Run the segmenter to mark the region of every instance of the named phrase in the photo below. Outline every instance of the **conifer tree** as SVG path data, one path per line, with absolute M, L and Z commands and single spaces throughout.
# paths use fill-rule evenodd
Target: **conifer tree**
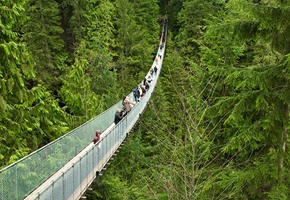
M 102 1 L 94 2 L 88 1 L 85 7 L 87 11 L 82 20 L 85 24 L 82 28 L 85 34 L 82 38 L 79 38 L 80 42 L 76 50 L 74 57 L 75 58 L 73 68 L 68 70 L 68 76 L 63 77 L 65 83 L 61 90 L 62 98 L 71 114 L 79 116 L 83 116 L 88 119 L 103 111 L 118 101 L 116 92 L 117 92 L 115 84 L 115 72 L 111 69 L 112 54 L 109 49 L 114 46 L 112 17 L 113 17 L 113 5 L 108 1 Z M 77 88 L 83 88 L 80 90 Z
M 20 1 L 8 2 L 0 2 L 0 9 L 4 20 L 1 21 L 2 32 L 0 40 L 1 62 L 0 74 L 1 74 L 0 106 L 1 110 L 0 122 L 1 126 L 1 138 L 0 161 L 2 167 L 15 161 L 41 146 L 63 134 L 63 132 L 67 130 L 67 126 L 64 112 L 58 106 L 58 104 L 44 86 L 38 83 L 35 76 L 33 59 L 24 42 L 20 41 L 19 37 L 20 33 L 20 28 L 25 21 L 24 6 L 26 2 Z
M 116 81 L 117 76 L 116 72 L 114 68 L 113 58 L 114 54 L 113 50 L 115 46 L 114 27 L 113 20 L 115 16 L 115 9 L 113 4 L 110 1 L 104 0 L 96 4 L 92 4 L 90 18 L 90 26 L 88 29 L 88 34 L 86 38 L 87 43 L 90 50 L 89 54 L 91 67 L 91 75 L 93 80 L 92 85 L 92 91 L 102 96 L 102 100 L 106 103 L 106 108 L 116 103 L 120 99 L 122 94 Z
M 61 37 L 63 31 L 60 25 L 60 17 L 58 3 L 53 0 L 45 1 L 41 1 L 29 0 L 25 7 L 26 7 L 26 14 L 28 15 L 28 19 L 23 27 L 23 37 L 25 42 L 26 42 L 31 53 L 35 59 L 36 66 L 35 68 L 38 79 L 49 85 L 48 89 L 51 89 L 53 93 L 57 95 L 57 88 L 62 84 L 59 78 L 64 68 L 64 62 L 66 58 L 64 51 L 64 43 Z
M 24 114 L 24 113 L 16 107 L 27 100 L 27 91 L 25 87 L 25 77 L 30 78 L 34 76 L 29 60 L 29 56 L 24 44 L 17 41 L 17 32 L 14 30 L 20 27 L 16 22 L 22 22 L 25 18 L 21 15 L 24 10 L 22 1 L 6 2 L 1 1 L 0 5 L 1 19 L 0 26 L 1 24 L 0 48 L 1 54 L 0 52 L 1 66 L 0 70 L 1 78 L 0 102 L 1 114 L 0 118 L 1 126 L 1 150 L 0 154 L 1 166 L 3 166 L 9 159 L 12 154 L 18 151 L 18 155 L 26 154 L 28 150 L 22 144 L 22 138 L 14 136 L 21 132 L 21 124 L 13 119 Z M 14 142 L 20 144 L 21 147 L 15 145 Z
M 139 81 L 143 78 L 145 73 L 148 71 L 148 67 L 151 63 L 152 59 L 148 55 L 152 52 L 152 48 L 146 40 L 152 40 L 152 36 L 148 36 L 146 33 L 150 32 L 149 25 L 151 22 L 147 23 L 146 22 L 147 26 L 143 25 L 146 23 L 138 24 L 137 14 L 139 10 L 134 10 L 136 4 L 127 0 L 118 0 L 115 2 L 116 12 L 116 17 L 115 21 L 116 29 L 116 52 L 117 60 L 116 65 L 119 70 L 119 79 L 123 82 L 126 87 L 126 93 L 131 92 L 131 89 L 136 85 L 137 81 Z M 156 43 L 159 38 L 156 36 Z
M 183 7 L 178 14 L 178 23 L 180 27 L 178 34 L 176 37 L 176 42 L 182 51 L 183 58 L 188 56 L 191 61 L 194 60 L 190 57 L 194 55 L 196 57 L 195 61 L 198 61 L 198 58 L 200 50 L 200 45 L 201 37 L 203 36 L 206 24 L 206 19 L 215 11 L 219 10 L 218 6 L 214 7 L 213 3 L 210 1 L 194 0 L 190 0 L 192 1 L 187 1 L 183 3 Z
M 59 4 L 61 5 L 61 8 L 63 24 L 62 24 L 65 30 L 65 34 L 66 36 L 65 40 L 67 44 L 66 45 L 69 49 L 72 57 L 73 53 L 80 43 L 82 38 L 86 35 L 85 31 L 87 26 L 88 19 L 87 21 L 86 14 L 91 11 L 86 8 L 94 1 L 86 0 L 59 0 Z
M 166 11 L 168 14 L 168 18 L 170 18 L 170 23 L 168 23 L 169 28 L 172 30 L 172 33 L 174 37 L 178 32 L 180 27 L 180 25 L 178 21 L 178 14 L 182 8 L 184 1 L 176 0 L 168 0 L 167 2 Z
M 253 3 L 246 1 L 229 1 L 226 6 L 228 12 L 213 20 L 207 28 L 202 52 L 203 65 L 207 67 L 208 76 L 212 79 L 213 86 L 209 91 L 214 91 L 208 101 L 210 108 L 207 113 L 206 117 L 214 131 L 211 137 L 222 153 L 219 162 L 224 162 L 224 171 L 213 178 L 212 183 L 206 183 L 205 195 L 216 194 L 220 198 L 232 197 L 237 198 L 251 198 L 255 199 L 268 198 L 288 199 L 289 194 L 288 190 L 289 186 L 286 176 L 288 167 L 287 139 L 289 123 L 289 100 L 287 91 L 289 79 L 288 68 L 288 48 L 278 41 L 288 27 L 288 23 L 273 23 L 278 13 L 283 18 L 289 14 L 284 3 Z
M 140 1 L 142 0 L 136 0 L 133 5 L 136 13 L 136 20 L 137 24 L 142 26 L 143 30 L 143 38 L 146 38 L 146 42 L 149 43 L 155 43 L 157 42 L 159 38 L 157 37 L 160 33 L 160 24 L 157 23 L 160 17 L 159 16 L 159 12 L 158 1 L 156 0 L 146 0 Z

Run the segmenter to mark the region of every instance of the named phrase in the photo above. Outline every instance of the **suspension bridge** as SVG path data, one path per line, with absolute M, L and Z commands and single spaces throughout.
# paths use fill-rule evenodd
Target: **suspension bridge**
M 118 149 L 122 144 L 136 123 L 149 101 L 156 85 L 161 69 L 165 51 L 166 22 L 164 22 L 158 50 L 152 65 L 150 69 L 157 65 L 158 70 L 154 75 L 154 79 L 145 95 L 118 124 L 114 124 L 114 118 L 116 110 L 122 108 L 122 100 L 117 103 L 99 115 L 59 138 L 16 162 L 6 167 L 0 171 L 0 200 L 73 200 L 80 199 L 91 184 L 101 173 L 109 161 L 118 151 Z M 100 130 L 102 132 L 100 140 L 95 145 L 92 141 L 96 130 Z M 133 95 L 131 92 L 129 95 L 133 100 Z M 149 70 L 145 77 L 149 76 L 150 72 Z

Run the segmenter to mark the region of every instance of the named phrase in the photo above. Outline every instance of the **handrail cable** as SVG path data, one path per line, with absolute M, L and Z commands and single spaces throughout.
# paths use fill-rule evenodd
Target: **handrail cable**
M 0 199 L 13 199 L 18 200 L 28 197 L 25 199 L 78 199 L 80 196 L 97 176 L 96 172 L 100 172 L 108 161 L 112 156 L 129 133 L 145 108 L 149 100 L 154 89 L 161 70 L 166 42 L 162 37 L 167 35 L 166 22 L 166 18 L 163 23 L 163 27 L 159 46 L 156 58 L 151 67 L 157 66 L 158 70 L 154 77 L 149 89 L 139 103 L 133 107 L 131 111 L 116 126 L 113 122 L 115 113 L 118 108 L 122 107 L 122 101 L 120 101 L 102 113 L 73 130 L 14 163 L 0 170 Z M 91 142 L 97 128 L 106 134 L 102 135 L 101 139 L 95 146 Z M 133 97 L 132 91 L 128 96 Z M 42 186 L 43 190 L 36 190 Z M 51 179 L 50 183 L 46 182 Z M 150 72 L 145 76 L 149 76 Z M 73 165 L 69 166 L 70 162 Z

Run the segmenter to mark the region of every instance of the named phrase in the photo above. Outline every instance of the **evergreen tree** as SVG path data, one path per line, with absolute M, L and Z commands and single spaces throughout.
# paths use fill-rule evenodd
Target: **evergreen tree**
M 37 83 L 36 77 L 34 71 L 34 65 L 33 60 L 24 42 L 20 41 L 19 37 L 20 28 L 25 21 L 24 8 L 24 2 L 19 1 L 12 2 L 1 2 L 0 7 L 1 13 L 3 14 L 1 24 L 2 29 L 0 41 L 1 68 L 0 69 L 1 79 L 0 102 L 1 114 L 0 120 L 1 126 L 1 138 L 0 161 L 2 167 L 17 160 L 50 141 L 57 138 L 67 130 L 67 126 L 64 112 L 58 106 L 58 104 L 44 86 Z
M 196 57 L 195 62 L 198 62 L 199 55 L 200 49 L 200 45 L 201 39 L 205 31 L 206 23 L 206 19 L 215 12 L 218 12 L 219 7 L 214 5 L 212 1 L 193 0 L 189 1 L 183 2 L 183 6 L 181 10 L 178 14 L 178 24 L 180 24 L 180 28 L 178 33 L 176 37 L 176 42 L 182 51 L 181 53 L 183 57 L 188 57 L 190 63 L 193 61 L 192 56 Z
M 81 40 L 86 34 L 86 28 L 88 24 L 88 20 L 85 16 L 91 11 L 87 9 L 93 1 L 87 0 L 59 0 L 59 3 L 61 6 L 63 21 L 63 26 L 65 30 L 65 36 L 66 36 L 65 40 L 67 44 L 66 45 L 68 48 L 72 56 L 74 55 L 73 53 L 75 50 L 80 44 Z
M 0 26 L 1 24 L 0 46 L 1 66 L 0 70 L 1 78 L 0 102 L 1 114 L 0 118 L 1 124 L 1 147 L 0 158 L 2 167 L 8 161 L 11 155 L 17 151 L 18 155 L 22 156 L 26 154 L 28 150 L 25 144 L 23 145 L 22 138 L 18 136 L 14 136 L 21 132 L 21 124 L 14 120 L 19 116 L 24 115 L 24 111 L 18 110 L 17 105 L 21 105 L 27 98 L 27 90 L 25 87 L 25 77 L 30 78 L 34 76 L 32 65 L 30 65 L 28 52 L 24 44 L 17 41 L 17 32 L 15 31 L 19 26 L 18 22 L 22 23 L 25 18 L 21 14 L 24 10 L 22 1 L 6 2 L 1 1 L 0 5 L 1 19 Z
M 115 2 L 116 12 L 116 17 L 115 21 L 116 29 L 116 57 L 117 55 L 116 61 L 119 77 L 118 77 L 122 82 L 126 86 L 125 93 L 131 92 L 132 88 L 136 85 L 138 81 L 142 80 L 152 62 L 151 58 L 148 56 L 152 50 L 150 43 L 152 41 L 152 37 L 146 33 L 150 33 L 152 21 L 146 22 L 146 27 L 144 22 L 139 24 L 137 14 L 139 10 L 140 6 L 137 6 L 139 2 L 134 3 L 127 0 L 118 0 Z M 156 34 L 156 43 L 159 39 Z M 134 10 L 135 6 L 138 9 Z M 140 16 L 143 12 L 140 12 Z M 149 41 L 148 43 L 147 38 Z
M 133 4 L 136 15 L 136 20 L 137 24 L 141 26 L 144 31 L 142 32 L 143 34 L 143 38 L 146 38 L 146 42 L 156 44 L 154 43 L 158 42 L 158 38 L 156 37 L 160 32 L 160 25 L 157 23 L 159 18 L 159 12 L 158 1 L 156 0 L 146 0 L 140 1 L 142 0 L 136 0 Z
M 287 30 L 288 25 L 282 19 L 282 24 L 270 22 L 278 12 L 282 16 L 287 16 L 287 3 L 280 1 L 269 3 L 251 3 L 247 1 L 211 2 L 193 1 L 186 2 L 179 16 L 180 24 L 180 34 L 177 38 L 182 58 L 176 53 L 167 56 L 173 58 L 167 64 L 170 70 L 163 71 L 167 80 L 166 85 L 158 94 L 170 94 L 170 99 L 163 96 L 161 110 L 158 114 L 162 116 L 158 121 L 158 127 L 153 126 L 156 122 L 152 111 L 145 111 L 150 113 L 151 118 L 145 118 L 138 132 L 133 134 L 142 133 L 134 138 L 133 144 L 129 144 L 130 150 L 125 150 L 126 158 L 130 158 L 136 161 L 125 167 L 129 171 L 140 168 L 132 174 L 118 167 L 114 176 L 121 176 L 120 180 L 128 178 L 135 187 L 144 187 L 143 181 L 147 183 L 147 198 L 157 199 L 161 198 L 170 199 L 205 199 L 209 198 L 224 199 L 259 199 L 263 198 L 276 199 L 287 199 L 289 185 L 287 179 L 289 160 L 288 154 L 289 108 L 288 86 L 289 78 L 288 55 L 286 46 L 277 37 L 283 30 Z M 181 98 L 181 91 L 191 94 L 186 98 Z M 126 165 L 120 157 L 117 164 Z M 269 9 L 273 16 L 265 17 Z M 199 12 L 200 9 L 204 9 L 210 13 Z M 168 110 L 173 110 L 174 116 L 170 115 Z M 187 84 L 195 89 L 186 88 Z M 193 22 L 197 26 L 190 26 Z M 196 17 L 197 21 L 191 21 Z M 177 80 L 176 76 L 181 78 Z
M 48 87 L 57 96 L 57 90 L 61 83 L 59 78 L 64 67 L 64 62 L 66 58 L 64 51 L 64 43 L 60 35 L 64 32 L 60 26 L 60 17 L 58 5 L 54 0 L 48 1 L 38 1 L 30 0 L 26 5 L 26 14 L 28 15 L 28 19 L 23 27 L 23 36 L 24 40 L 27 44 L 30 51 L 35 59 L 36 66 L 35 68 L 38 79 L 44 82 Z
M 119 87 L 116 81 L 117 75 L 114 69 L 114 65 L 113 60 L 114 53 L 112 50 L 115 46 L 114 31 L 114 27 L 113 20 L 115 16 L 115 12 L 114 5 L 109 1 L 99 1 L 98 5 L 92 4 L 91 11 L 91 24 L 88 30 L 88 34 L 86 38 L 88 46 L 88 49 L 90 49 L 90 62 L 92 66 L 91 71 L 91 75 L 93 79 L 92 86 L 92 91 L 96 93 L 102 95 L 102 99 L 106 105 L 106 108 L 116 103 L 121 97 L 122 93 L 117 89 L 121 88 Z
M 89 0 L 86 5 L 87 13 L 84 15 L 86 27 L 84 25 L 82 28 L 87 34 L 80 39 L 80 44 L 77 48 L 74 56 L 75 58 L 73 68 L 68 70 L 68 75 L 64 79 L 65 83 L 61 90 L 62 98 L 71 114 L 79 116 L 84 116 L 86 120 L 101 112 L 118 101 L 118 96 L 115 83 L 116 76 L 114 71 L 110 70 L 111 66 L 112 55 L 110 48 L 114 45 L 113 34 L 113 26 L 112 22 L 113 12 L 113 5 L 108 1 L 91 2 Z
M 182 8 L 184 1 L 176 0 L 168 0 L 167 3 L 166 11 L 168 14 L 168 18 L 170 19 L 168 25 L 172 32 L 173 36 L 175 36 L 179 31 L 180 25 L 178 21 L 178 14 Z
M 206 115 L 205 123 L 210 122 L 211 132 L 210 136 L 222 154 L 218 161 L 224 165 L 223 171 L 214 175 L 212 180 L 207 182 L 203 191 L 203 195 L 214 195 L 219 198 L 249 198 L 254 199 L 269 198 L 287 199 L 289 195 L 288 190 L 289 186 L 286 175 L 288 167 L 287 139 L 289 123 L 289 100 L 287 90 L 289 89 L 288 56 L 287 47 L 275 39 L 280 38 L 283 31 L 289 26 L 286 22 L 282 24 L 273 22 L 277 14 L 285 16 L 289 14 L 283 3 L 251 3 L 247 1 L 229 1 L 226 12 L 213 20 L 207 28 L 202 52 L 203 66 L 206 66 L 206 72 L 211 79 L 212 86 L 208 91 L 211 98 L 206 100 L 210 106 Z

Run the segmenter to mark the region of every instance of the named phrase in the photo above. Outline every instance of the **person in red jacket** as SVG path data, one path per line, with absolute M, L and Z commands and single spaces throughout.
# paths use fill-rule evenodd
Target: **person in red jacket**
M 99 130 L 97 130 L 93 139 L 94 144 L 96 144 L 100 139 L 101 131 Z

